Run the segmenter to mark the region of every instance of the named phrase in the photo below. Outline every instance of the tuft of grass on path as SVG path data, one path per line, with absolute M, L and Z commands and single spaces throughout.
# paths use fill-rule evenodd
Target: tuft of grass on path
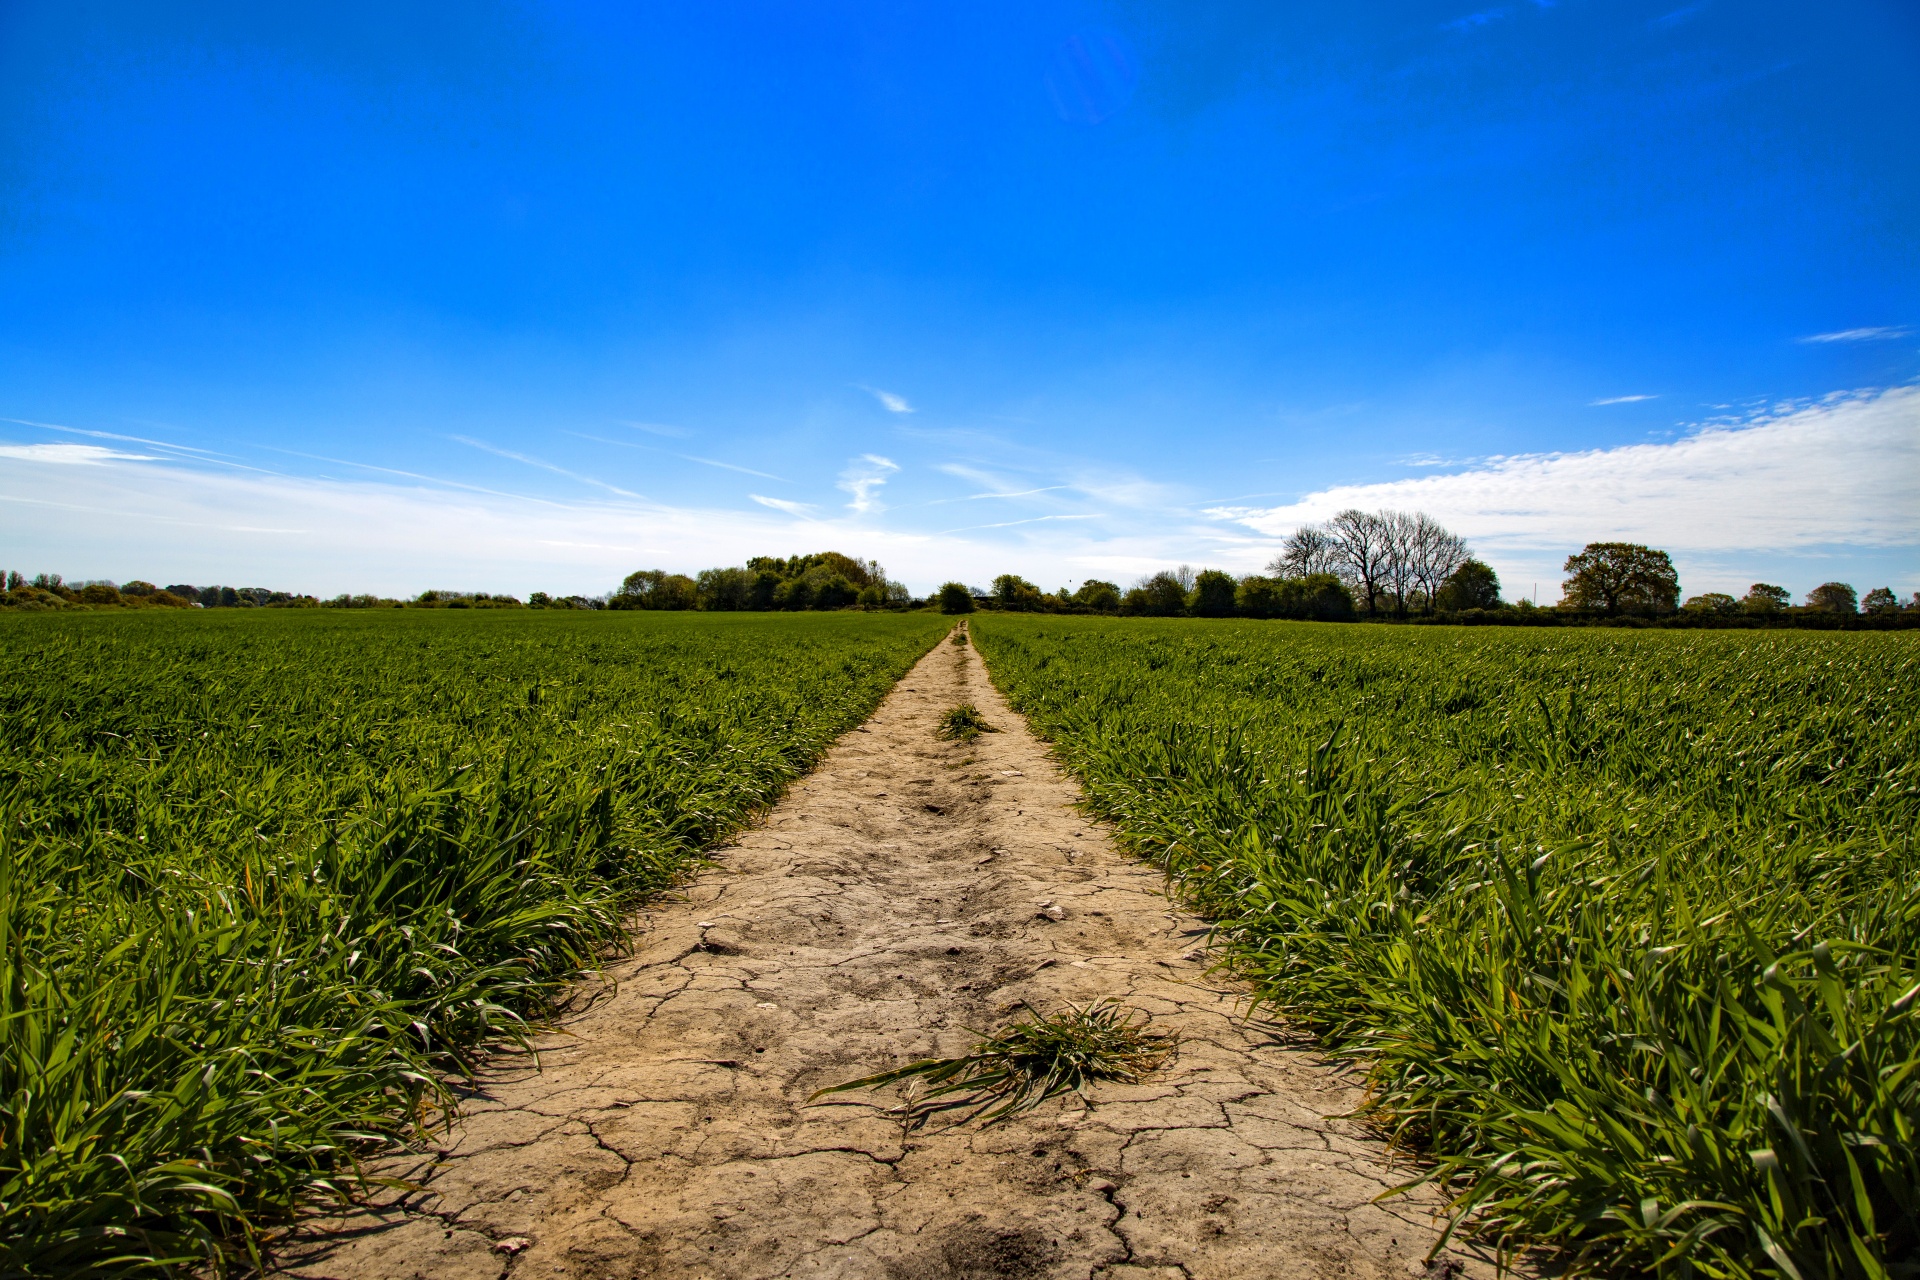
M 1145 1013 L 1125 1008 L 1109 997 L 1045 1016 L 1029 1008 L 1027 1017 L 996 1035 L 984 1035 L 970 1053 L 956 1057 L 926 1059 L 814 1092 L 810 1102 L 826 1095 L 910 1081 L 903 1103 L 894 1110 L 912 1130 L 944 1112 L 968 1111 L 950 1123 L 957 1126 L 978 1118 L 991 1125 L 1071 1091 L 1086 1101 L 1087 1088 L 1100 1081 L 1135 1083 L 1162 1067 L 1178 1052 L 1178 1036 L 1147 1031 Z
M 973 704 L 969 703 L 952 708 L 942 719 L 939 733 L 942 738 L 958 741 L 970 741 L 983 732 L 999 732 L 982 715 Z

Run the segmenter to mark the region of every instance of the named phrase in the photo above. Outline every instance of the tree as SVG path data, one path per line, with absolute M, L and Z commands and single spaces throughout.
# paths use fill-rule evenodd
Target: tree
M 1713 614 L 1730 614 L 1738 610 L 1739 604 L 1730 594 L 1711 592 L 1688 598 L 1682 607 L 1688 611 Z
M 1818 586 L 1807 594 L 1806 603 L 1808 607 L 1817 611 L 1844 614 L 1853 614 L 1857 612 L 1857 599 L 1855 591 L 1848 583 L 1828 582 Z
M 1408 541 L 1409 577 L 1422 595 L 1429 610 L 1436 608 L 1440 590 L 1469 558 L 1465 540 L 1452 533 L 1424 513 L 1415 513 Z M 1497 602 L 1498 588 L 1495 578 L 1492 603 L 1469 607 L 1490 607 Z M 1493 573 L 1482 565 L 1488 575 Z
M 1044 596 L 1035 585 L 1021 577 L 1011 574 L 1001 574 L 992 582 L 991 595 L 997 608 L 1012 611 L 1036 611 L 1043 607 Z
M 1269 579 L 1301 578 L 1320 573 L 1337 573 L 1341 566 L 1333 538 L 1320 526 L 1308 525 L 1295 530 L 1285 541 L 1282 552 L 1265 568 Z
M 1283 606 L 1293 610 L 1288 616 L 1324 621 L 1348 621 L 1355 617 L 1355 603 L 1348 588 L 1335 574 L 1311 574 L 1287 584 L 1283 596 Z
M 1500 585 L 1496 572 L 1483 562 L 1469 558 L 1457 566 L 1434 593 L 1435 606 L 1444 611 L 1457 612 L 1469 609 L 1492 609 L 1500 606 Z
M 1200 617 L 1230 617 L 1235 610 L 1236 582 L 1228 573 L 1216 570 L 1204 570 L 1197 575 L 1186 602 L 1189 612 Z
M 658 569 L 636 571 L 625 578 L 619 589 L 609 601 L 610 609 L 685 610 L 694 608 L 698 600 L 697 585 L 692 578 Z
M 1288 537 L 1281 553 L 1267 567 L 1267 574 L 1278 580 L 1299 580 L 1325 573 L 1341 578 L 1370 613 L 1388 599 L 1400 615 L 1417 604 L 1434 609 L 1443 585 L 1470 557 L 1466 542 L 1423 512 L 1380 511 L 1371 513 L 1347 508 L 1322 526 L 1302 526 Z
M 1339 576 L 1358 588 L 1361 604 L 1369 614 L 1374 612 L 1388 574 L 1392 550 L 1390 531 L 1386 521 L 1380 515 L 1349 508 L 1339 513 L 1328 523 L 1327 530 L 1334 543 L 1336 562 L 1342 566 Z
M 1111 613 L 1120 610 L 1121 594 L 1117 584 L 1101 580 L 1086 580 L 1072 596 L 1072 603 L 1096 612 Z
M 1127 593 L 1122 605 L 1123 612 L 1145 616 L 1176 616 L 1184 612 L 1189 584 L 1183 583 L 1175 572 L 1162 571 L 1143 579 Z
M 957 582 L 949 582 L 942 585 L 937 594 L 938 608 L 944 614 L 961 614 L 973 612 L 975 607 L 972 594 L 964 584 Z
M 1563 584 L 1562 606 L 1600 611 L 1612 616 L 1624 612 L 1661 612 L 1674 610 L 1679 600 L 1679 580 L 1667 553 L 1638 544 L 1614 542 L 1589 543 L 1582 552 L 1569 557 L 1563 568 L 1570 575 Z
M 1864 612 L 1872 614 L 1893 613 L 1899 609 L 1899 603 L 1889 587 L 1881 587 L 1869 591 L 1861 600 L 1861 607 Z
M 753 590 L 755 575 L 744 568 L 732 567 L 702 570 L 696 578 L 696 593 L 700 608 L 712 611 L 742 611 L 753 607 Z
M 1257 618 L 1270 618 L 1280 616 L 1280 591 L 1284 579 L 1272 576 L 1250 575 L 1240 580 L 1236 587 L 1235 602 L 1236 612 L 1246 617 Z
M 1773 584 L 1756 583 L 1751 585 L 1747 594 L 1740 602 L 1740 607 L 1748 613 L 1767 614 L 1781 611 L 1789 604 L 1790 596 L 1785 588 Z

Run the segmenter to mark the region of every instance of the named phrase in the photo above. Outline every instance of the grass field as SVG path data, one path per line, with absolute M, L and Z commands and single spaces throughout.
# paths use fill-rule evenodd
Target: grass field
M 170 1260 L 224 1260 L 302 1196 L 324 1190 L 357 1151 L 412 1131 L 479 1046 L 514 1035 L 621 937 L 622 909 L 672 881 L 859 720 L 948 626 L 937 616 L 236 611 L 210 614 L 38 615 L 0 619 L 0 1260 L 0 1274 L 31 1276 L 146 1269 Z
M 1920 642 L 1900 635 L 1472 631 L 1274 623 L 1114 621 L 985 615 L 971 629 L 998 682 L 1083 780 L 1091 804 L 1218 921 L 1221 941 L 1270 1009 L 1370 1065 L 1370 1121 L 1428 1157 L 1467 1221 L 1516 1247 L 1539 1247 L 1576 1270 L 1717 1276 L 1878 1277 L 1920 1273 L 1920 998 Z

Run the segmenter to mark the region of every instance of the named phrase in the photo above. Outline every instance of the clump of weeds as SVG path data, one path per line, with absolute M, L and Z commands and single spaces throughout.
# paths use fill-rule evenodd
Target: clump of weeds
M 958 647 L 966 647 L 969 643 L 968 633 L 964 630 L 956 630 L 953 634 L 950 640 L 951 644 Z
M 973 704 L 969 703 L 952 708 L 942 719 L 939 731 L 940 736 L 946 739 L 965 742 L 970 741 L 983 732 L 999 732 L 982 715 Z
M 1110 997 L 1043 1016 L 1029 1006 L 1026 1017 L 997 1034 L 983 1035 L 971 1052 L 957 1057 L 928 1059 L 817 1091 L 809 1101 L 831 1094 L 909 1081 L 901 1105 L 890 1110 L 911 1130 L 944 1113 L 962 1111 L 951 1126 L 979 1119 L 990 1125 L 1067 1093 L 1076 1093 L 1087 1106 L 1087 1088 L 1101 1080 L 1136 1084 L 1171 1060 L 1178 1051 L 1179 1036 L 1148 1031 L 1144 1012 L 1125 1008 Z

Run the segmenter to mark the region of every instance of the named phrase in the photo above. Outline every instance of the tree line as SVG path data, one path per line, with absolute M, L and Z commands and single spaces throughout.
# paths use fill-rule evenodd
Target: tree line
M 830 551 L 784 557 L 765 556 L 688 575 L 661 569 L 635 570 L 611 592 L 593 597 L 533 592 L 525 602 L 504 593 L 428 590 L 411 599 L 342 594 L 329 600 L 263 588 L 95 581 L 69 585 L 56 574 L 5 574 L 0 606 L 20 609 L 125 607 L 278 608 L 499 608 L 746 611 L 937 608 L 954 614 L 984 608 L 1010 611 L 1156 617 L 1239 617 L 1335 621 L 1356 619 L 1550 624 L 1591 619 L 1658 620 L 1671 625 L 1749 625 L 1775 623 L 1818 625 L 1857 615 L 1898 624 L 1920 621 L 1920 591 L 1903 604 L 1886 586 L 1859 595 L 1847 582 L 1823 582 L 1797 607 L 1784 587 L 1755 582 L 1743 596 L 1707 592 L 1682 600 L 1679 577 L 1666 551 L 1627 542 L 1594 542 L 1566 559 L 1560 604 L 1537 609 L 1530 600 L 1504 601 L 1496 571 L 1473 555 L 1466 541 L 1423 512 L 1347 510 L 1293 532 L 1262 573 L 1242 576 L 1186 566 L 1145 575 L 1130 587 L 1098 579 L 1049 593 L 1016 574 L 999 574 L 985 590 L 951 581 L 923 601 L 888 576 L 879 562 Z

